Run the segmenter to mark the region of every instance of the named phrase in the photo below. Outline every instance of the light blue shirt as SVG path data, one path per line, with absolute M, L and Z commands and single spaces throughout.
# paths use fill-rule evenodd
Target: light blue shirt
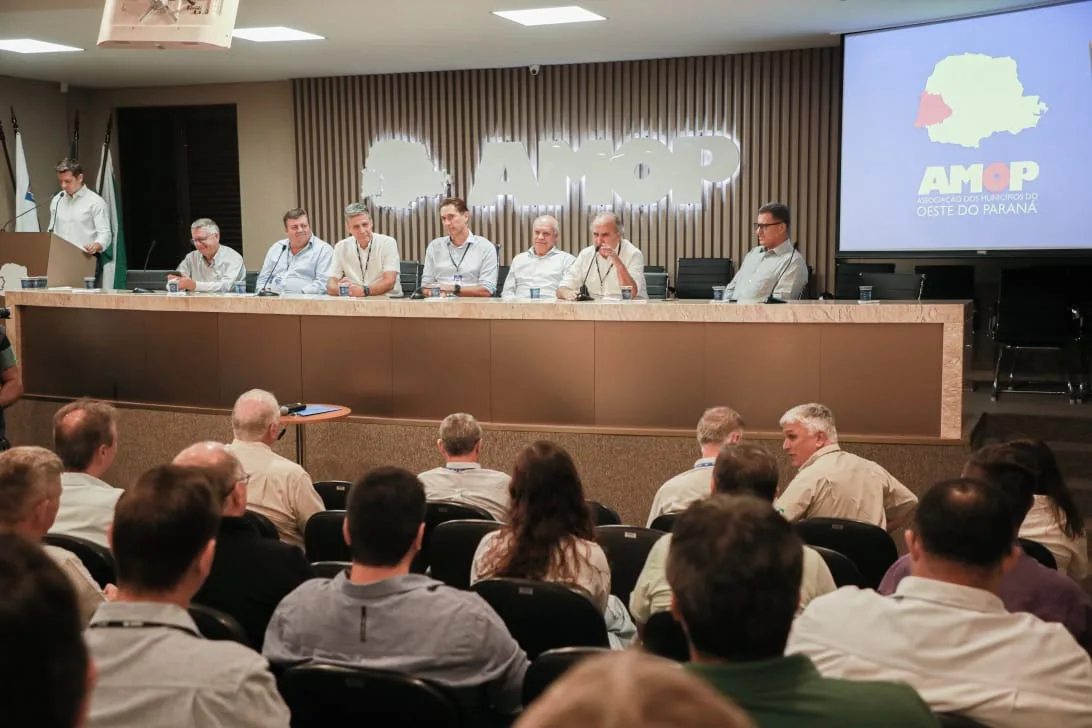
M 746 255 L 738 272 L 727 287 L 724 296 L 725 301 L 734 300 L 744 302 L 765 301 L 770 295 L 785 300 L 799 299 L 808 281 L 807 265 L 800 251 L 795 249 L 790 239 L 770 251 L 760 245 Z
M 530 298 L 530 288 L 539 288 L 541 298 L 555 298 L 557 288 L 576 259 L 573 255 L 559 249 L 555 246 L 542 256 L 536 255 L 533 248 L 516 256 L 513 260 L 503 288 L 502 297 L 509 300 L 520 298 Z
M 256 284 L 256 290 L 260 291 L 267 287 L 280 293 L 322 294 L 326 292 L 326 274 L 330 268 L 333 256 L 333 247 L 313 235 L 309 242 L 298 253 L 292 254 L 287 238 L 274 243 L 268 251 Z
M 484 286 L 492 295 L 496 289 L 498 273 L 498 263 L 496 247 L 488 239 L 470 233 L 466 242 L 461 246 L 453 245 L 448 235 L 432 240 L 427 247 L 424 260 L 420 285 L 425 286 L 435 282 L 446 284 L 454 284 L 456 274 L 461 276 L 460 286 Z

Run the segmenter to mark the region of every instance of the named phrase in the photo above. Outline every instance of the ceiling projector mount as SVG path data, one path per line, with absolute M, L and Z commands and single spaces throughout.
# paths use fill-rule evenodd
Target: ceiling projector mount
M 239 0 L 106 0 L 98 42 L 99 47 L 150 49 L 225 49 L 230 48 Z

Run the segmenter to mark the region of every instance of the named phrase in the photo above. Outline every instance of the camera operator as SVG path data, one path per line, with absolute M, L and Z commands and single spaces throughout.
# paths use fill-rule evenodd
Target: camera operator
M 6 425 L 4 415 L 4 411 L 20 399 L 23 393 L 23 385 L 20 368 L 17 363 L 14 350 L 3 326 L 0 326 L 0 451 L 10 449 L 10 444 L 6 436 Z M 0 318 L 8 318 L 4 314 L 8 310 L 0 308 Z

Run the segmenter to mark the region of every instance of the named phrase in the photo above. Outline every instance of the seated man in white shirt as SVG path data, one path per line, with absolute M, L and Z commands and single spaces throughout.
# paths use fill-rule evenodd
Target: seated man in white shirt
M 440 208 L 441 220 L 447 235 L 431 240 L 426 249 L 420 284 L 422 293 L 427 297 L 432 296 L 432 284 L 438 284 L 442 295 L 446 297 L 491 297 L 496 290 L 498 271 L 497 247 L 489 240 L 472 232 L 469 227 L 470 214 L 466 202 L 460 198 L 451 197 L 442 201 Z
M 702 455 L 694 464 L 693 468 L 666 481 L 655 494 L 647 524 L 650 528 L 659 515 L 681 512 L 692 502 L 709 494 L 712 470 L 722 444 L 739 442 L 743 434 L 743 421 L 739 413 L 728 407 L 714 407 L 705 411 L 697 424 L 697 440 Z
M 234 438 L 229 448 L 240 461 L 249 477 L 247 484 L 247 508 L 268 518 L 276 527 L 282 541 L 303 548 L 303 531 L 311 516 L 326 509 L 308 473 L 298 464 L 272 451 L 271 446 L 281 437 L 280 407 L 273 393 L 255 388 L 244 393 L 235 402 L 232 413 L 232 426 Z
M 273 244 L 267 252 L 262 268 L 256 280 L 257 293 L 322 294 L 326 289 L 326 275 L 330 269 L 333 252 L 332 246 L 312 234 L 307 212 L 301 208 L 294 208 L 284 213 L 283 220 L 287 237 Z
M 1031 614 L 1007 612 L 999 595 L 1003 574 L 1017 562 L 1020 550 L 1011 507 L 1004 492 L 994 484 L 963 478 L 938 483 L 926 492 L 906 533 L 912 575 L 903 579 L 891 597 L 849 586 L 813 602 L 795 622 L 786 652 L 809 656 L 824 676 L 863 680 L 907 681 L 937 713 L 958 713 L 994 728 L 1030 728 L 1092 725 L 1092 661 L 1062 625 L 1045 623 Z
M 83 538 L 108 547 L 107 532 L 113 518 L 115 505 L 122 492 L 100 478 L 110 468 L 118 453 L 117 409 L 106 403 L 85 398 L 67 404 L 56 412 L 53 419 L 54 450 L 62 461 L 65 471 L 61 476 L 62 488 L 59 511 L 50 532 Z
M 231 292 L 236 281 L 245 281 L 245 265 L 242 256 L 236 251 L 220 244 L 220 229 L 214 221 L 208 218 L 201 218 L 191 223 L 191 242 L 197 249 L 187 254 L 178 267 L 178 272 L 182 275 L 168 275 L 168 280 L 177 280 L 179 289 L 183 291 L 214 292 Z
M 766 301 L 771 298 L 783 301 L 801 298 L 808 280 L 808 269 L 802 254 L 793 244 L 789 236 L 791 217 L 789 206 L 780 203 L 768 203 L 760 207 L 754 227 L 759 245 L 746 255 L 738 271 L 724 292 L 724 300 L 746 302 Z
M 503 522 L 507 520 L 510 503 L 509 486 L 510 476 L 505 473 L 480 467 L 483 431 L 474 417 L 465 413 L 455 413 L 446 417 L 440 425 L 437 446 L 445 461 L 445 465 L 419 474 L 418 478 L 424 486 L 427 501 L 454 503 L 481 508 L 491 514 L 495 520 Z
M 644 278 L 644 256 L 639 248 L 624 238 L 624 226 L 616 213 L 606 212 L 595 217 L 592 223 L 593 244 L 583 249 L 569 269 L 557 291 L 557 298 L 567 300 L 576 300 L 584 288 L 592 299 L 620 299 L 622 295 L 621 286 L 627 286 L 632 289 L 633 299 L 648 299 Z
M 812 403 L 797 406 L 787 411 L 780 420 L 784 436 L 783 447 L 798 470 L 797 474 L 781 494 L 776 505 L 788 520 L 822 517 L 845 519 L 870 523 L 894 531 L 907 522 L 917 501 L 915 494 L 877 463 L 841 450 L 833 414 L 830 409 L 821 404 Z
M 556 299 L 556 291 L 566 273 L 576 260 L 574 256 L 557 248 L 559 233 L 558 221 L 552 215 L 543 215 L 535 219 L 533 226 L 533 245 L 530 250 L 522 252 L 513 259 L 506 279 L 503 284 L 502 298 L 506 300 L 527 299 L 532 298 L 531 289 L 539 290 L 538 297 L 545 299 Z
M 384 296 L 388 294 L 401 295 L 402 291 L 399 283 L 400 259 L 396 240 L 392 237 L 374 232 L 371 214 L 363 203 L 355 202 L 346 206 L 344 212 L 349 236 L 335 244 L 330 268 L 327 272 L 327 294 L 338 297 L 340 284 L 348 284 L 348 295 L 354 297 Z

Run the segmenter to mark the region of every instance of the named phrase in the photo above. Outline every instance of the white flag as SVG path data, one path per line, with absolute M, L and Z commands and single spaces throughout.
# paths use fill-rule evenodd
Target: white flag
M 102 285 L 106 290 L 125 290 L 127 270 L 125 243 L 121 222 L 121 209 L 111 152 L 105 143 L 100 163 L 99 179 L 103 180 L 99 193 L 107 206 L 113 238 L 112 244 L 103 252 L 104 267 Z
M 40 232 L 39 221 L 25 156 L 21 131 L 15 131 L 16 163 L 15 213 L 16 217 L 14 231 L 19 232 Z

